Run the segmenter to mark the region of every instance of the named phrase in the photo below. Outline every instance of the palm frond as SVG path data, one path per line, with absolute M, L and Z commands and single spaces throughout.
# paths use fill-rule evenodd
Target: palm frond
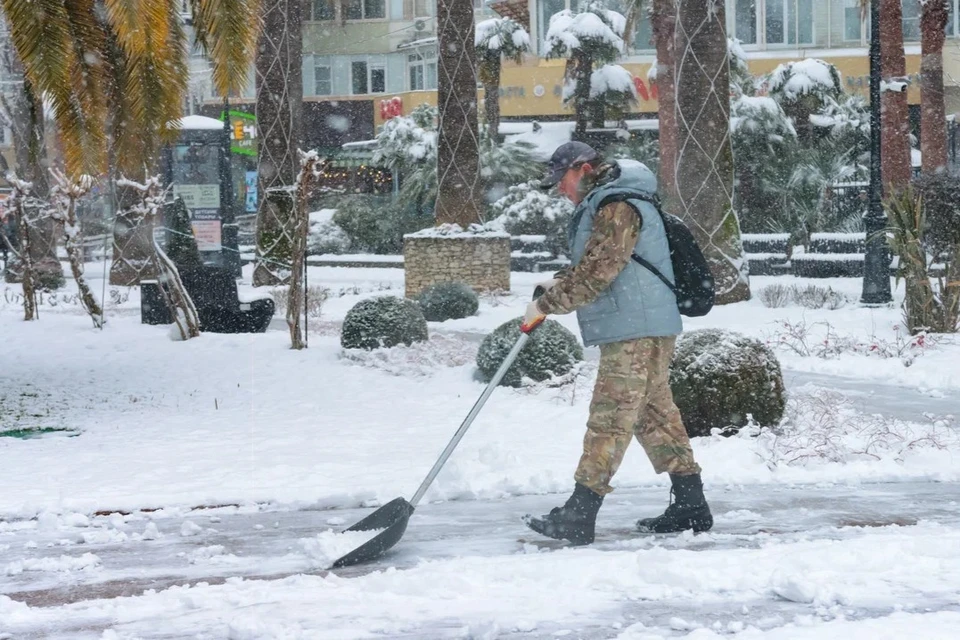
M 173 133 L 167 125 L 182 116 L 182 105 L 187 83 L 187 47 L 175 0 L 106 0 L 107 16 L 115 41 L 113 61 L 115 67 L 114 80 L 123 90 L 121 105 L 125 112 L 117 122 L 124 124 L 114 128 L 114 141 L 123 174 L 139 175 L 143 167 L 153 165 L 161 142 Z
M 196 40 L 212 60 L 214 86 L 221 95 L 234 95 L 240 93 L 247 83 L 249 67 L 253 57 L 259 26 L 258 0 L 191 0 Z
M 106 76 L 100 67 L 102 60 L 98 49 L 104 41 L 104 34 L 96 22 L 93 0 L 2 0 L 2 5 L 10 24 L 11 37 L 28 79 L 51 104 L 61 137 L 67 170 L 70 174 L 97 173 L 102 169 L 105 158 L 104 117 L 107 103 L 103 98 L 103 80 Z

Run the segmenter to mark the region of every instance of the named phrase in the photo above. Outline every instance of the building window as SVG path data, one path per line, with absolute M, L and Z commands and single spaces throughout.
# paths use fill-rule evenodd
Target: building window
M 734 37 L 739 40 L 744 44 L 757 44 L 757 8 L 755 0 L 735 0 L 734 25 Z
M 351 63 L 352 94 L 357 95 L 369 94 L 368 74 L 367 63 L 364 61 L 355 61 Z
M 379 65 L 370 67 L 370 92 L 375 94 L 378 93 L 384 93 L 386 84 L 385 77 L 385 67 Z
M 414 17 L 420 18 L 421 17 L 432 17 L 434 14 L 434 0 L 414 0 Z
M 921 40 L 920 19 L 920 3 L 915 0 L 902 0 L 902 16 L 903 36 L 904 42 L 917 42 Z
M 332 95 L 332 76 L 331 67 L 326 64 L 317 64 L 314 69 L 315 85 L 315 94 L 319 96 L 327 96 Z
M 543 57 L 547 54 L 544 43 L 549 26 L 550 18 L 555 14 L 567 8 L 566 0 L 542 0 L 538 3 L 539 9 L 539 49 Z
M 770 44 L 813 44 L 813 0 L 766 0 L 764 10 L 765 43 Z
M 317 21 L 329 21 L 335 19 L 335 9 L 333 0 L 312 0 L 312 20 Z
M 653 34 L 649 11 L 645 9 L 640 12 L 639 19 L 635 30 L 633 43 L 635 51 L 648 51 L 656 48 L 653 38 Z
M 349 0 L 346 9 L 346 19 L 351 20 L 374 19 L 383 19 L 386 15 L 386 0 Z
M 408 54 L 408 67 L 409 89 L 412 91 L 423 90 L 437 89 L 437 67 L 436 52 L 433 48 L 432 49 L 420 50 Z
M 864 37 L 864 31 L 869 32 L 869 10 L 865 16 L 861 7 L 860 0 L 845 0 L 844 11 L 844 40 L 851 42 L 862 42 Z

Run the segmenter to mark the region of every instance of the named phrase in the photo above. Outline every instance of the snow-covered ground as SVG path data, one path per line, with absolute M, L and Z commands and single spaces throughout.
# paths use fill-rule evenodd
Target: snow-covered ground
M 366 575 L 320 573 L 308 541 L 326 528 L 340 528 L 387 499 L 410 496 L 483 387 L 473 377 L 473 357 L 481 335 L 521 313 L 541 274 L 514 274 L 512 295 L 484 297 L 477 317 L 431 325 L 430 343 L 387 353 L 343 354 L 336 327 L 359 298 L 403 292 L 403 270 L 313 268 L 308 279 L 330 291 L 304 352 L 289 351 L 286 331 L 236 336 L 206 334 L 187 343 L 170 341 L 167 328 L 140 325 L 137 290 L 107 288 L 109 323 L 95 331 L 68 293 L 46 300 L 37 323 L 22 323 L 14 286 L 0 295 L 0 330 L 4 335 L 2 429 L 49 427 L 70 431 L 27 439 L 0 437 L 0 593 L 0 635 L 12 638 L 186 638 L 537 637 L 743 639 L 960 637 L 960 518 L 957 507 L 960 466 L 957 425 L 948 416 L 960 411 L 960 346 L 947 337 L 912 348 L 897 330 L 898 308 L 864 309 L 853 303 L 837 309 L 765 308 L 759 300 L 717 309 L 686 328 L 720 326 L 777 343 L 790 391 L 792 428 L 785 437 L 700 438 L 693 443 L 718 514 L 717 532 L 695 538 L 639 539 L 614 535 L 638 515 L 663 508 L 667 484 L 652 473 L 639 447 L 630 449 L 600 520 L 612 537 L 595 548 L 548 553 L 519 543 L 521 509 L 549 509 L 570 489 L 583 432 L 595 353 L 572 384 L 496 392 L 410 522 L 415 556 L 403 550 Z M 125 591 L 101 586 L 164 577 L 231 577 L 226 583 L 167 588 L 170 580 Z M 216 539 L 224 529 L 244 530 L 243 517 L 261 518 L 234 539 L 263 541 L 257 552 Z M 867 516 L 855 498 L 884 495 L 891 514 Z M 856 299 L 859 280 L 816 281 Z M 489 531 L 460 548 L 458 526 Z M 276 542 L 271 521 L 300 530 Z M 753 288 L 799 280 L 755 277 Z M 443 544 L 423 546 L 439 522 Z M 832 512 L 838 494 L 850 497 L 849 506 Z M 88 269 L 99 296 L 98 264 Z M 16 595 L 43 589 L 49 598 Z M 777 507 L 780 527 L 765 514 Z

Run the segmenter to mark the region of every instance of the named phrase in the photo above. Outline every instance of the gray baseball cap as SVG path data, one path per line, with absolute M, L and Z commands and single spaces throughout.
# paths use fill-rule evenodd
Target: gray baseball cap
M 559 146 L 552 155 L 547 165 L 547 170 L 540 184 L 541 188 L 548 189 L 559 183 L 568 170 L 578 165 L 589 162 L 597 165 L 601 160 L 600 154 L 592 147 L 582 142 L 572 141 Z

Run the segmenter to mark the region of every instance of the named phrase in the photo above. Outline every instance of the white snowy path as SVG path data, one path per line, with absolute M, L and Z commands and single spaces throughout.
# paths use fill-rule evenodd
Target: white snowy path
M 601 513 L 599 541 L 592 548 L 546 552 L 518 540 L 537 538 L 518 522 L 521 514 L 547 511 L 559 496 L 527 496 L 495 501 L 466 501 L 423 505 L 413 517 L 405 537 L 392 553 L 373 565 L 338 570 L 341 579 L 318 569 L 304 542 L 318 531 L 360 519 L 368 510 L 279 511 L 268 508 L 134 514 L 10 523 L 0 528 L 0 584 L 10 600 L 0 597 L 0 629 L 17 638 L 327 638 L 396 637 L 434 638 L 505 637 L 546 638 L 571 629 L 577 638 L 614 638 L 632 624 L 631 638 L 683 637 L 712 638 L 715 631 L 731 634 L 750 626 L 769 632 L 741 637 L 808 637 L 779 634 L 798 621 L 818 627 L 823 638 L 837 618 L 864 620 L 906 610 L 901 631 L 914 637 L 945 638 L 930 621 L 960 633 L 960 534 L 960 486 L 956 483 L 900 483 L 856 486 L 729 488 L 710 493 L 717 521 L 711 534 L 637 538 L 629 532 L 634 518 L 662 509 L 665 494 L 659 489 L 617 491 L 609 497 Z M 65 558 L 90 558 L 83 567 Z M 150 529 L 150 540 L 137 539 Z
M 956 423 L 945 421 L 935 430 L 942 446 L 923 446 L 928 416 L 960 414 L 960 347 L 948 340 L 921 354 L 908 368 L 898 360 L 849 355 L 829 360 L 781 353 L 787 387 L 796 399 L 828 389 L 851 406 L 830 418 L 838 430 L 876 413 L 904 442 L 863 452 L 872 443 L 854 433 L 830 441 L 832 461 L 801 441 L 787 457 L 772 457 L 755 437 L 699 438 L 693 443 L 718 520 L 715 532 L 695 537 L 633 539 L 628 530 L 635 518 L 661 511 L 666 503 L 665 478 L 654 476 L 638 446 L 630 449 L 601 515 L 599 543 L 593 548 L 546 553 L 517 541 L 528 536 L 518 517 L 555 507 L 570 489 L 586 417 L 590 375 L 576 387 L 497 391 L 430 491 L 395 553 L 370 566 L 327 575 L 319 570 L 308 540 L 323 529 L 347 527 L 374 506 L 397 496 L 409 497 L 483 387 L 471 378 L 478 336 L 521 312 L 539 275 L 515 274 L 514 296 L 484 299 L 479 316 L 431 327 L 433 340 L 421 349 L 344 358 L 334 328 L 357 299 L 402 288 L 402 271 L 317 268 L 309 277 L 334 292 L 306 352 L 290 352 L 284 331 L 255 336 L 205 335 L 188 343 L 170 342 L 165 328 L 138 325 L 136 293 L 109 307 L 110 325 L 99 333 L 67 302 L 42 310 L 40 323 L 22 323 L 15 304 L 0 305 L 0 332 L 4 337 L 0 427 L 67 427 L 80 435 L 0 440 L 0 639 L 132 640 L 136 638 L 254 639 L 395 637 L 440 638 L 552 637 L 645 639 L 671 637 L 776 640 L 960 637 L 960 471 Z M 782 321 L 830 324 L 838 333 L 895 341 L 898 309 L 767 309 L 755 301 L 719 309 L 687 327 L 719 326 L 765 338 Z M 855 296 L 855 280 L 830 283 Z M 817 419 L 801 408 L 801 426 Z M 192 511 L 193 506 L 237 505 Z

